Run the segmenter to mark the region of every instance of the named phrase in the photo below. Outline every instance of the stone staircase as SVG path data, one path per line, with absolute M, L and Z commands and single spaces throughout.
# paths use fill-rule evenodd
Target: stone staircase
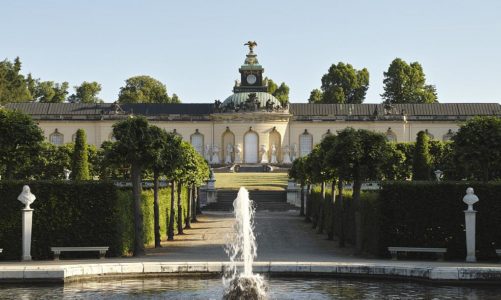
M 286 191 L 250 191 L 250 199 L 253 200 L 257 211 L 280 211 L 297 210 L 296 207 L 286 202 Z M 217 203 L 211 203 L 204 208 L 204 210 L 219 211 L 233 211 L 233 202 L 237 196 L 238 190 L 217 190 Z

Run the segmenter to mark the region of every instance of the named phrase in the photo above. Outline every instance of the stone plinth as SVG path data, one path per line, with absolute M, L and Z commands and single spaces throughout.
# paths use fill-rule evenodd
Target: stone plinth
M 31 254 L 31 247 L 32 227 L 32 223 L 33 209 L 27 208 L 26 208 L 22 210 L 22 260 L 25 261 L 29 261 L 32 259 Z

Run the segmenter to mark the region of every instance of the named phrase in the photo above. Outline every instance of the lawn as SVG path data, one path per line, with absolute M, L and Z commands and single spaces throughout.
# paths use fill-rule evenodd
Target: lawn
M 216 184 L 216 188 L 223 189 L 237 189 L 243 186 L 250 190 L 283 190 L 287 187 L 288 173 L 242 173 L 215 173 Z

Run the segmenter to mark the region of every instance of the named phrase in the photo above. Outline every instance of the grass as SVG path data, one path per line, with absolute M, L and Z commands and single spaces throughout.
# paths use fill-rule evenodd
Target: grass
M 287 173 L 215 173 L 216 183 L 215 181 L 216 188 L 221 189 L 237 189 L 243 186 L 250 190 L 285 190 L 287 185 L 288 175 Z

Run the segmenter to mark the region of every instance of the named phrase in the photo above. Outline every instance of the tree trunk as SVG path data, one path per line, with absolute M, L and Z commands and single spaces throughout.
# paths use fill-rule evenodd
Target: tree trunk
M 318 227 L 317 232 L 318 234 L 322 234 L 324 229 L 325 218 L 324 214 L 325 214 L 326 205 L 326 201 L 325 197 L 326 193 L 326 188 L 325 181 L 322 181 L 321 186 L 321 202 L 319 206 L 318 221 Z
M 192 189 L 191 193 L 192 191 L 193 196 L 192 215 L 191 222 L 198 222 L 197 217 L 197 208 L 199 200 L 197 190 L 198 190 L 196 185 L 193 185 Z
M 158 192 L 159 188 L 159 171 L 155 169 L 153 173 L 154 181 L 154 232 L 155 244 L 155 248 L 157 248 L 161 247 L 161 236 L 160 232 L 159 215 L 160 210 L 159 207 L 159 196 Z
M 343 179 L 340 177 L 338 181 L 338 202 L 337 200 L 340 209 L 338 210 L 340 211 L 339 216 L 340 220 L 339 221 L 340 228 L 339 229 L 339 247 L 345 247 L 345 243 L 344 222 L 345 218 L 344 214 L 344 210 L 343 189 Z
M 182 182 L 180 181 L 178 181 L 177 197 L 178 199 L 178 210 L 177 221 L 178 233 L 179 235 L 184 234 L 183 229 L 183 213 L 181 196 L 182 192 Z
M 335 204 L 336 196 L 335 191 L 336 181 L 337 180 L 333 179 L 331 185 L 331 200 L 330 198 L 329 203 L 328 210 L 329 208 L 330 219 L 328 225 L 329 225 L 328 232 L 328 240 L 333 240 L 334 238 L 335 218 L 334 211 L 335 213 Z
M 196 210 L 195 219 L 198 214 L 202 214 L 202 212 L 200 202 L 200 187 L 197 187 L 197 192 L 196 190 L 197 196 L 197 201 Z
M 362 250 L 362 231 L 361 208 L 361 201 L 360 197 L 361 191 L 362 181 L 358 179 L 355 179 L 353 185 L 353 201 L 355 213 L 355 234 L 356 248 L 359 254 Z
M 190 227 L 191 229 L 191 219 L 192 207 L 195 205 L 192 205 L 193 197 L 193 192 L 192 194 L 193 189 L 192 185 L 188 185 L 188 199 L 187 214 L 185 220 L 185 228 L 189 229 Z
M 137 164 L 133 164 L 131 167 L 132 179 L 132 185 L 134 204 L 134 231 L 135 235 L 134 240 L 134 248 L 133 255 L 137 257 L 145 254 L 144 248 L 143 227 L 143 217 L 141 207 L 141 194 L 142 190 L 141 181 L 141 166 Z
M 175 181 L 171 179 L 171 196 L 169 220 L 168 231 L 168 240 L 170 241 L 174 240 L 174 230 L 175 210 Z

